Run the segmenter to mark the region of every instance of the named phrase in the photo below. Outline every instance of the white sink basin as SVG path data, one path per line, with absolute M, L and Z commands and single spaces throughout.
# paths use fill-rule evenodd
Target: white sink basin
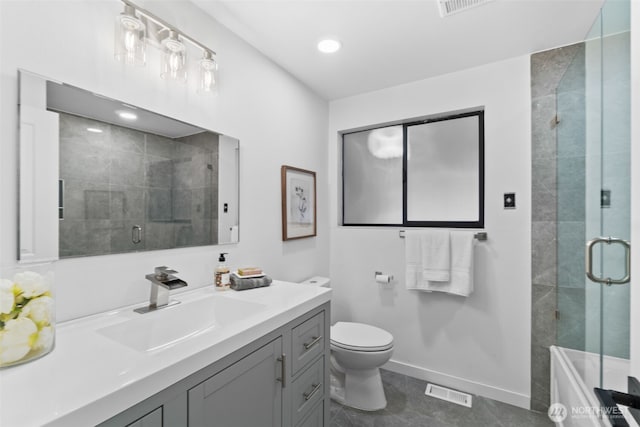
M 135 317 L 120 323 L 100 329 L 97 332 L 119 343 L 140 351 L 152 351 L 167 347 L 194 336 L 218 327 L 222 327 L 244 319 L 262 310 L 267 306 L 258 303 L 217 296 L 207 296 L 200 299 L 171 306 L 156 311 L 143 314 L 134 313 Z

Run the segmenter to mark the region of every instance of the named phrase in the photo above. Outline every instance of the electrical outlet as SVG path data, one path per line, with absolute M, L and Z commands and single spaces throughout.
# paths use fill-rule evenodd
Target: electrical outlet
M 507 209 L 515 209 L 516 207 L 516 194 L 514 193 L 504 193 L 504 208 Z

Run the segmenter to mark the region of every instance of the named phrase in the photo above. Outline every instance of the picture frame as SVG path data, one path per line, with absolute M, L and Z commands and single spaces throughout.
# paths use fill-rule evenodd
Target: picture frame
M 316 205 L 316 176 L 315 172 L 285 165 L 281 166 L 282 227 L 282 240 L 285 241 L 316 236 L 317 232 Z

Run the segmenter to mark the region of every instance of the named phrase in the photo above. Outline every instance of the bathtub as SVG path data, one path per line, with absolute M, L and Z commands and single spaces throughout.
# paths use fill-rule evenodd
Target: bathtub
M 600 417 L 597 412 L 601 404 L 592 390 L 599 385 L 599 355 L 555 346 L 550 346 L 551 360 L 551 403 L 561 403 L 566 409 L 566 417 L 556 425 L 568 427 L 578 426 L 583 427 L 601 426 L 610 427 L 608 419 Z M 603 388 L 623 391 L 627 391 L 627 378 L 629 370 L 629 360 L 606 356 L 604 356 L 604 379 Z M 625 407 L 621 407 L 629 424 L 638 427 L 632 417 L 628 415 Z

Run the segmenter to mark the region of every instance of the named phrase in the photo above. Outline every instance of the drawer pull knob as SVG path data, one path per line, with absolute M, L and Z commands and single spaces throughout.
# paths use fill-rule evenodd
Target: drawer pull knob
M 313 389 L 308 393 L 303 393 L 305 400 L 306 401 L 310 400 L 313 396 L 315 394 L 320 390 L 322 384 L 320 383 L 316 384 L 312 384 Z
M 303 343 L 305 350 L 308 350 L 316 344 L 322 339 L 322 336 L 317 336 L 319 337 L 312 337 L 312 341 L 308 343 Z

